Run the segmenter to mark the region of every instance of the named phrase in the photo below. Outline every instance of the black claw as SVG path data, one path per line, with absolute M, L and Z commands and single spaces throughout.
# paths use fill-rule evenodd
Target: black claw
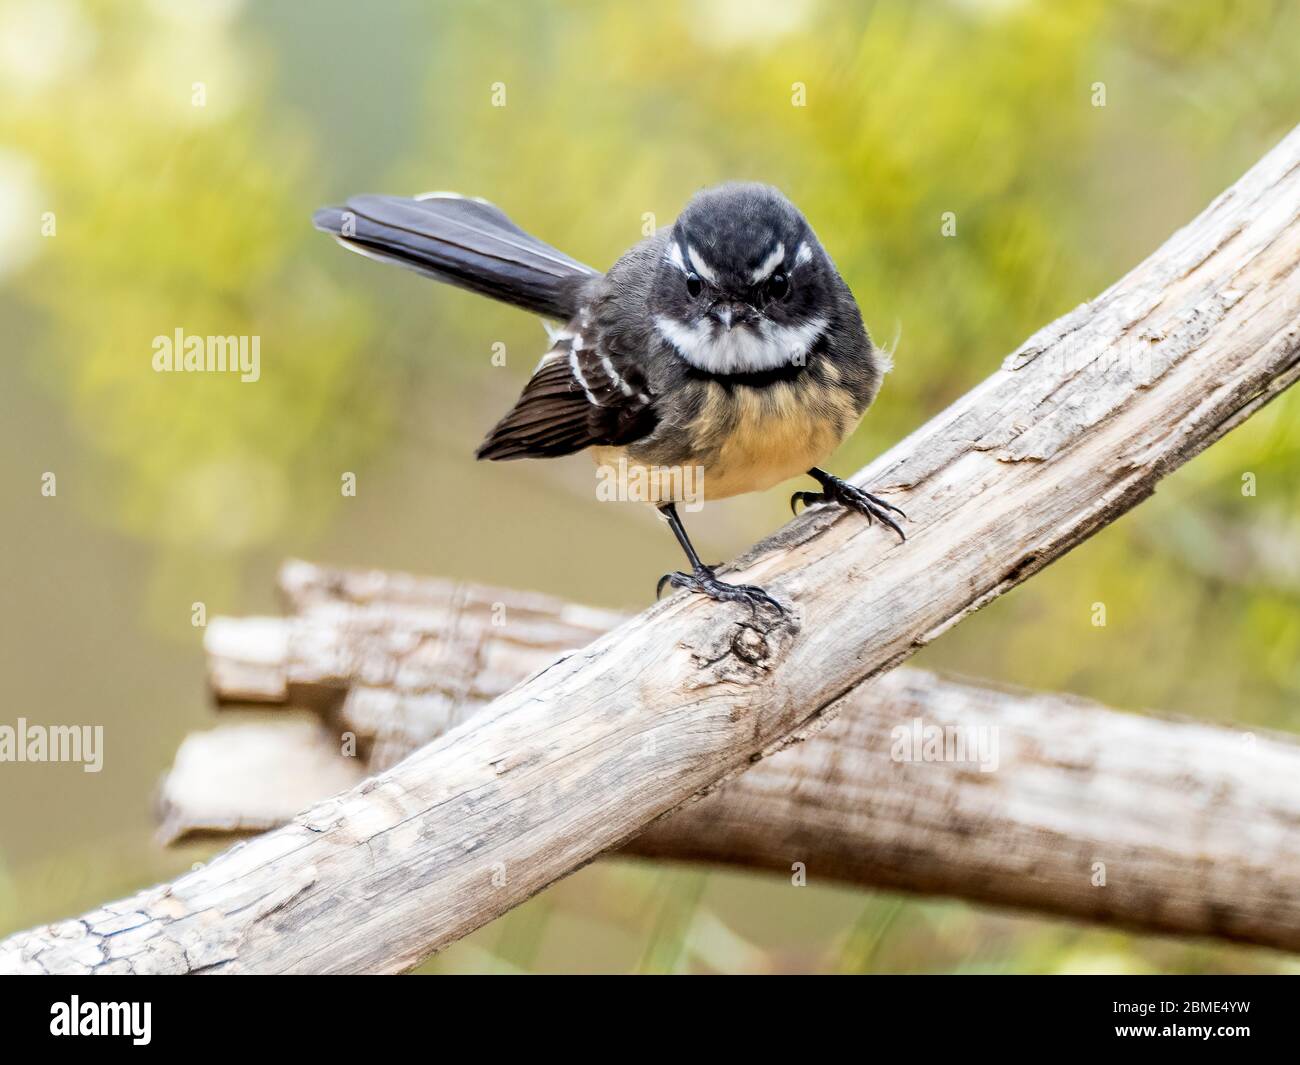
M 748 605 L 756 614 L 759 606 L 768 606 L 779 616 L 784 616 L 785 610 L 778 602 L 762 589 L 754 586 L 728 584 L 718 579 L 710 568 L 702 567 L 691 574 L 676 572 L 666 574 L 658 581 L 656 599 L 660 595 L 665 584 L 669 584 L 676 588 L 706 595 L 715 600 L 727 602 L 739 602 Z
M 805 507 L 829 501 L 824 493 L 801 491 L 793 494 L 790 501 L 792 513 L 797 516 L 798 512 L 798 504 L 802 502 Z
M 863 496 L 876 506 L 885 508 L 892 511 L 900 516 L 907 521 L 907 514 L 900 508 L 891 504 L 884 500 L 867 492 L 862 491 Z
M 880 512 L 877 512 L 876 515 L 881 521 L 895 531 L 900 538 L 900 542 L 906 542 L 906 535 L 899 525 L 892 519 Z
M 897 533 L 901 540 L 906 541 L 906 534 L 890 515 L 891 511 L 906 520 L 907 516 L 901 509 L 852 484 L 826 474 L 819 474 L 824 490 L 820 493 L 799 492 L 792 499 L 792 509 L 800 498 L 806 503 L 833 501 L 866 516 L 869 521 L 877 519 Z

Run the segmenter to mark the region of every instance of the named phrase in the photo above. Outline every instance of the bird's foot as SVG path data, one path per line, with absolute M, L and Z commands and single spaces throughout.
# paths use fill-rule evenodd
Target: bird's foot
M 862 514 L 869 520 L 877 519 L 897 533 L 902 540 L 906 539 L 904 532 L 891 515 L 891 511 L 906 520 L 906 515 L 901 509 L 842 479 L 825 474 L 821 480 L 823 487 L 821 492 L 795 492 L 791 498 L 791 512 L 798 513 L 798 504 L 802 502 L 805 506 L 833 502 Z
M 754 586 L 728 584 L 718 579 L 711 568 L 701 566 L 691 574 L 676 572 L 665 574 L 657 584 L 656 597 L 660 596 L 665 585 L 706 595 L 715 600 L 727 602 L 740 602 L 748 605 L 755 614 L 760 607 L 769 607 L 779 616 L 784 616 L 785 611 L 779 603 L 762 589 Z

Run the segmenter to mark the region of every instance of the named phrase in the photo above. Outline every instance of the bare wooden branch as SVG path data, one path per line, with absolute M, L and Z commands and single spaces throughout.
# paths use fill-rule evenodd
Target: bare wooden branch
M 1156 931 L 1217 936 L 1300 950 L 1300 744 L 1219 727 L 1119 714 L 1082 699 L 1028 693 L 947 680 L 904 666 L 854 690 L 835 719 L 819 735 L 761 762 L 713 795 L 656 823 L 623 850 L 646 857 L 733 863 L 865 885 L 942 894 Z M 385 727 L 378 699 L 370 699 L 364 718 L 386 736 L 384 750 L 394 754 L 447 716 L 442 705 L 427 715 L 426 694 L 437 686 L 437 642 L 448 632 L 481 672 L 458 685 L 463 693 L 508 688 L 526 676 L 540 647 L 553 657 L 572 645 L 574 608 L 535 596 L 426 581 L 399 574 L 326 570 L 296 562 L 283 569 L 282 582 L 311 596 L 289 595 L 303 616 L 285 620 L 283 676 L 291 672 L 309 687 L 381 679 L 395 726 Z M 340 765 L 362 777 L 361 759 L 341 757 L 338 727 L 327 728 L 272 710 L 261 725 L 243 722 L 188 736 L 161 792 L 167 837 L 277 828 L 310 802 L 337 792 Z M 236 675 L 266 619 L 224 622 L 211 641 L 214 679 Z M 473 604 L 527 609 L 527 651 Z M 462 693 L 452 716 L 465 719 L 486 703 Z M 427 649 L 419 663 L 411 662 L 411 647 Z
M 1158 481 L 1300 377 L 1300 133 L 1298 129 L 1128 277 L 1029 340 L 992 377 L 862 472 L 858 477 L 913 515 L 905 546 L 853 515 L 818 507 L 751 551 L 733 567 L 745 582 L 764 585 L 789 605 L 786 622 L 762 624 L 742 609 L 675 595 L 494 700 L 469 727 L 454 729 L 390 769 L 161 889 L 142 894 L 63 929 L 22 934 L 0 945 L 0 970 L 398 971 L 471 931 L 810 730 L 863 681 L 892 667 L 973 611 L 1025 579 L 1149 495 Z
M 1150 931 L 1210 935 L 1300 951 L 1300 787 L 1300 748 L 1294 742 L 1217 727 L 1124 714 L 1069 696 L 1005 692 L 900 668 L 858 689 L 823 734 L 778 756 L 652 827 L 630 845 L 639 856 L 721 861 L 791 872 L 793 862 L 804 862 L 808 875 L 1019 907 Z M 975 743 L 982 735 L 996 752 L 991 772 L 973 755 L 964 763 L 895 760 L 911 736 L 913 755 L 928 742 Z
M 190 734 L 182 743 L 160 789 L 161 837 L 169 843 L 193 837 L 254 834 L 284 825 L 299 811 L 361 782 L 367 774 L 363 761 L 342 755 L 340 741 L 314 714 L 287 710 L 267 719 L 224 724 L 215 729 Z
M 210 685 L 220 704 L 271 703 L 337 707 L 340 728 L 358 735 L 370 770 L 383 769 L 457 725 L 565 651 L 585 646 L 626 618 L 622 614 L 570 604 L 548 596 L 394 573 L 325 569 L 293 561 L 281 568 L 280 590 L 296 615 L 290 618 L 212 619 L 205 636 Z

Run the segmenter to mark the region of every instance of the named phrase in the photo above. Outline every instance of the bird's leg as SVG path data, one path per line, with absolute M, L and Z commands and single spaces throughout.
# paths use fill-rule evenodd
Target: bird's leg
M 656 595 L 661 594 L 665 583 L 674 587 L 704 594 L 716 600 L 747 603 L 755 613 L 759 606 L 769 606 L 779 615 L 783 615 L 784 611 L 780 604 L 759 587 L 728 584 L 718 579 L 712 569 L 701 561 L 689 538 L 673 503 L 662 504 L 658 509 L 667 521 L 692 566 L 692 573 L 676 572 L 665 574 L 658 583 Z
M 797 514 L 797 506 L 801 502 L 808 506 L 821 503 L 834 502 L 865 515 L 869 521 L 876 518 L 891 528 L 905 541 L 905 534 L 888 512 L 893 512 L 906 520 L 906 516 L 902 510 L 862 489 L 815 467 L 807 472 L 822 485 L 822 492 L 796 492 L 791 499 L 791 509 Z

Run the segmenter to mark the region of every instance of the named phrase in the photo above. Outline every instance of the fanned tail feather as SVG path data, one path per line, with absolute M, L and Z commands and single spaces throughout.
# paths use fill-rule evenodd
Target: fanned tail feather
M 498 208 L 484 201 L 444 193 L 415 198 L 368 194 L 350 197 L 342 207 L 323 207 L 312 217 L 315 227 L 336 237 L 341 244 L 364 255 L 400 265 L 439 281 L 482 294 L 549 317 L 567 319 L 574 313 L 578 288 L 598 272 L 523 231 Z

